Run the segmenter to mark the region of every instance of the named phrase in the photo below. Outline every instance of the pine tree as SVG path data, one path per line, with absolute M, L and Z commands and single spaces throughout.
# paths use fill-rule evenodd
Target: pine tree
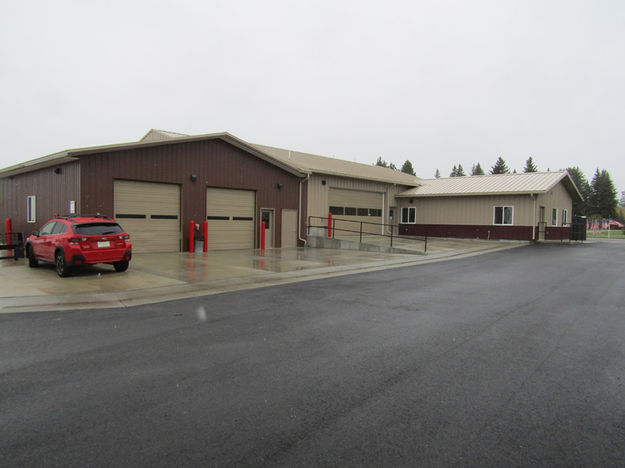
M 493 174 L 503 174 L 510 173 L 509 169 L 506 164 L 503 158 L 499 157 L 494 166 L 491 168 L 490 173 Z
M 473 165 L 471 173 L 472 176 L 477 175 L 483 175 L 485 174 L 479 162 L 477 164 Z
M 584 199 L 583 201 L 573 201 L 573 214 L 579 216 L 587 216 L 591 214 L 589 208 L 589 201 L 591 192 L 591 188 L 589 183 L 582 171 L 577 166 L 567 168 L 567 170 L 578 190 Z
M 397 170 L 397 168 L 394 163 L 391 162 L 388 167 L 390 168 L 388 169 Z
M 459 164 L 457 170 L 456 176 L 459 177 L 464 176 L 466 175 L 463 168 L 461 164 Z
M 534 162 L 532 157 L 531 156 L 527 159 L 525 167 L 523 170 L 524 173 L 536 172 L 538 171 L 536 166 Z
M 435 174 L 434 178 L 435 177 L 437 179 L 439 179 L 441 177 L 439 169 L 436 169 Z
M 458 170 L 456 166 L 454 165 L 451 174 L 450 172 L 450 177 L 455 177 L 457 176 L 457 172 Z
M 380 157 L 379 156 L 375 164 L 377 166 L 384 167 L 388 167 L 388 166 L 387 162 Z
M 617 192 L 607 170 L 600 170 L 597 168 L 591 184 L 590 206 L 591 214 L 596 214 L 606 219 L 614 217 L 616 212 L 617 200 Z
M 412 163 L 408 160 L 406 160 L 402 166 L 401 168 L 401 172 L 415 176 L 416 176 L 416 174 L 413 168 Z

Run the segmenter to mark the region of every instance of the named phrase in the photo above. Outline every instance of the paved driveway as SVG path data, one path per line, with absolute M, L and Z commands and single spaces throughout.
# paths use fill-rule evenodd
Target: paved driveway
M 622 244 L 599 243 L 575 246 L 538 245 L 446 262 L 365 273 L 124 309 L 117 309 L 0 315 L 0 465 L 109 466 L 623 466 L 625 462 L 625 307 L 625 251 Z

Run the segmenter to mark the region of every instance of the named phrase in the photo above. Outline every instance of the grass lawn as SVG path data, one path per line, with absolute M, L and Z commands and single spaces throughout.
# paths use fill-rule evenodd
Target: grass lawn
M 621 230 L 587 230 L 587 238 L 600 238 L 621 239 L 625 239 L 625 231 Z

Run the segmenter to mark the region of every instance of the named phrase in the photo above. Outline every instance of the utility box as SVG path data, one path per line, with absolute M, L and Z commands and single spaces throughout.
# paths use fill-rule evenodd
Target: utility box
M 571 227 L 571 234 L 570 239 L 577 241 L 585 241 L 587 236 L 587 216 L 574 216 L 573 221 Z

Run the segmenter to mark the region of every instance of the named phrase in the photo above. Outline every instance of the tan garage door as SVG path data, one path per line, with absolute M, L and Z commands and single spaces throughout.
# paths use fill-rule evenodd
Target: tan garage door
M 117 180 L 114 183 L 114 216 L 126 232 L 130 234 L 134 252 L 180 252 L 180 218 L 180 189 L 179 185 L 145 182 Z
M 255 191 L 215 188 L 207 188 L 206 198 L 208 229 L 207 242 L 208 249 L 216 250 L 254 248 L 254 231 Z
M 341 230 L 359 231 L 360 227 L 360 222 L 381 224 L 383 221 L 383 194 L 380 192 L 375 192 L 330 188 L 329 191 L 329 210 L 337 220 L 334 224 L 336 231 L 333 237 L 342 238 L 358 235 L 358 233 L 352 233 Z M 370 224 L 362 224 L 363 232 L 380 234 L 383 227 Z

